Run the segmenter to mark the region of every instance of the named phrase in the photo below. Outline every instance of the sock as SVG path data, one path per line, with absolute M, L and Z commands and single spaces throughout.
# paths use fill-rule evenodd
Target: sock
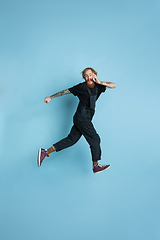
M 93 166 L 96 166 L 98 163 L 98 161 L 93 161 Z
M 48 155 L 53 152 L 56 151 L 56 148 L 53 146 L 48 149 L 47 150 Z

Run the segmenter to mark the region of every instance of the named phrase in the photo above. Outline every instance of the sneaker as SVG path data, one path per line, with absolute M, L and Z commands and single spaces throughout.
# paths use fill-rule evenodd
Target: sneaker
M 40 167 L 43 161 L 46 157 L 50 157 L 49 156 L 47 152 L 48 151 L 42 148 L 39 149 L 38 158 L 38 167 Z
M 93 172 L 96 174 L 103 171 L 107 170 L 111 165 L 102 165 L 99 163 L 93 167 Z

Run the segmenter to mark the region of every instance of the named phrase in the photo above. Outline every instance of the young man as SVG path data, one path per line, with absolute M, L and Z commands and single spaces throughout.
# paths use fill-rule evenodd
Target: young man
M 93 168 L 93 173 L 98 173 L 104 171 L 110 167 L 110 165 L 102 165 L 98 163 L 101 158 L 100 138 L 95 129 L 92 122 L 92 119 L 95 112 L 95 103 L 97 99 L 98 99 L 102 92 L 105 92 L 106 88 L 115 88 L 116 84 L 109 82 L 103 82 L 99 80 L 97 76 L 97 72 L 92 68 L 86 68 L 82 71 L 82 75 L 85 81 L 66 90 L 57 93 L 51 96 L 45 98 L 45 103 L 49 103 L 51 99 L 57 97 L 72 93 L 75 97 L 76 95 L 79 99 L 79 103 L 75 114 L 73 118 L 73 122 L 74 124 L 68 136 L 56 143 L 48 149 L 44 149 L 40 148 L 38 155 L 38 166 L 40 167 L 43 160 L 53 152 L 55 151 L 57 152 L 69 147 L 75 144 L 80 138 L 83 135 L 90 146 L 92 156 Z M 90 84 L 93 83 L 94 87 L 90 88 Z

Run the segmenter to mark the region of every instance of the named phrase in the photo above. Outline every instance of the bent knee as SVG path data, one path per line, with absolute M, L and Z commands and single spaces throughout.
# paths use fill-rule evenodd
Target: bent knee
M 79 140 L 80 136 L 74 136 L 69 134 L 67 137 L 68 141 L 69 141 L 73 144 L 74 144 Z

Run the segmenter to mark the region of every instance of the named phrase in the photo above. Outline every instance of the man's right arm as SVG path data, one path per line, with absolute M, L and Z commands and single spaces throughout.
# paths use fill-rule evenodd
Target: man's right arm
M 70 94 L 71 92 L 70 93 L 69 89 L 65 90 L 64 90 L 50 96 L 45 98 L 45 102 L 48 103 L 49 103 L 52 98 L 54 98 L 65 95 L 66 94 Z

